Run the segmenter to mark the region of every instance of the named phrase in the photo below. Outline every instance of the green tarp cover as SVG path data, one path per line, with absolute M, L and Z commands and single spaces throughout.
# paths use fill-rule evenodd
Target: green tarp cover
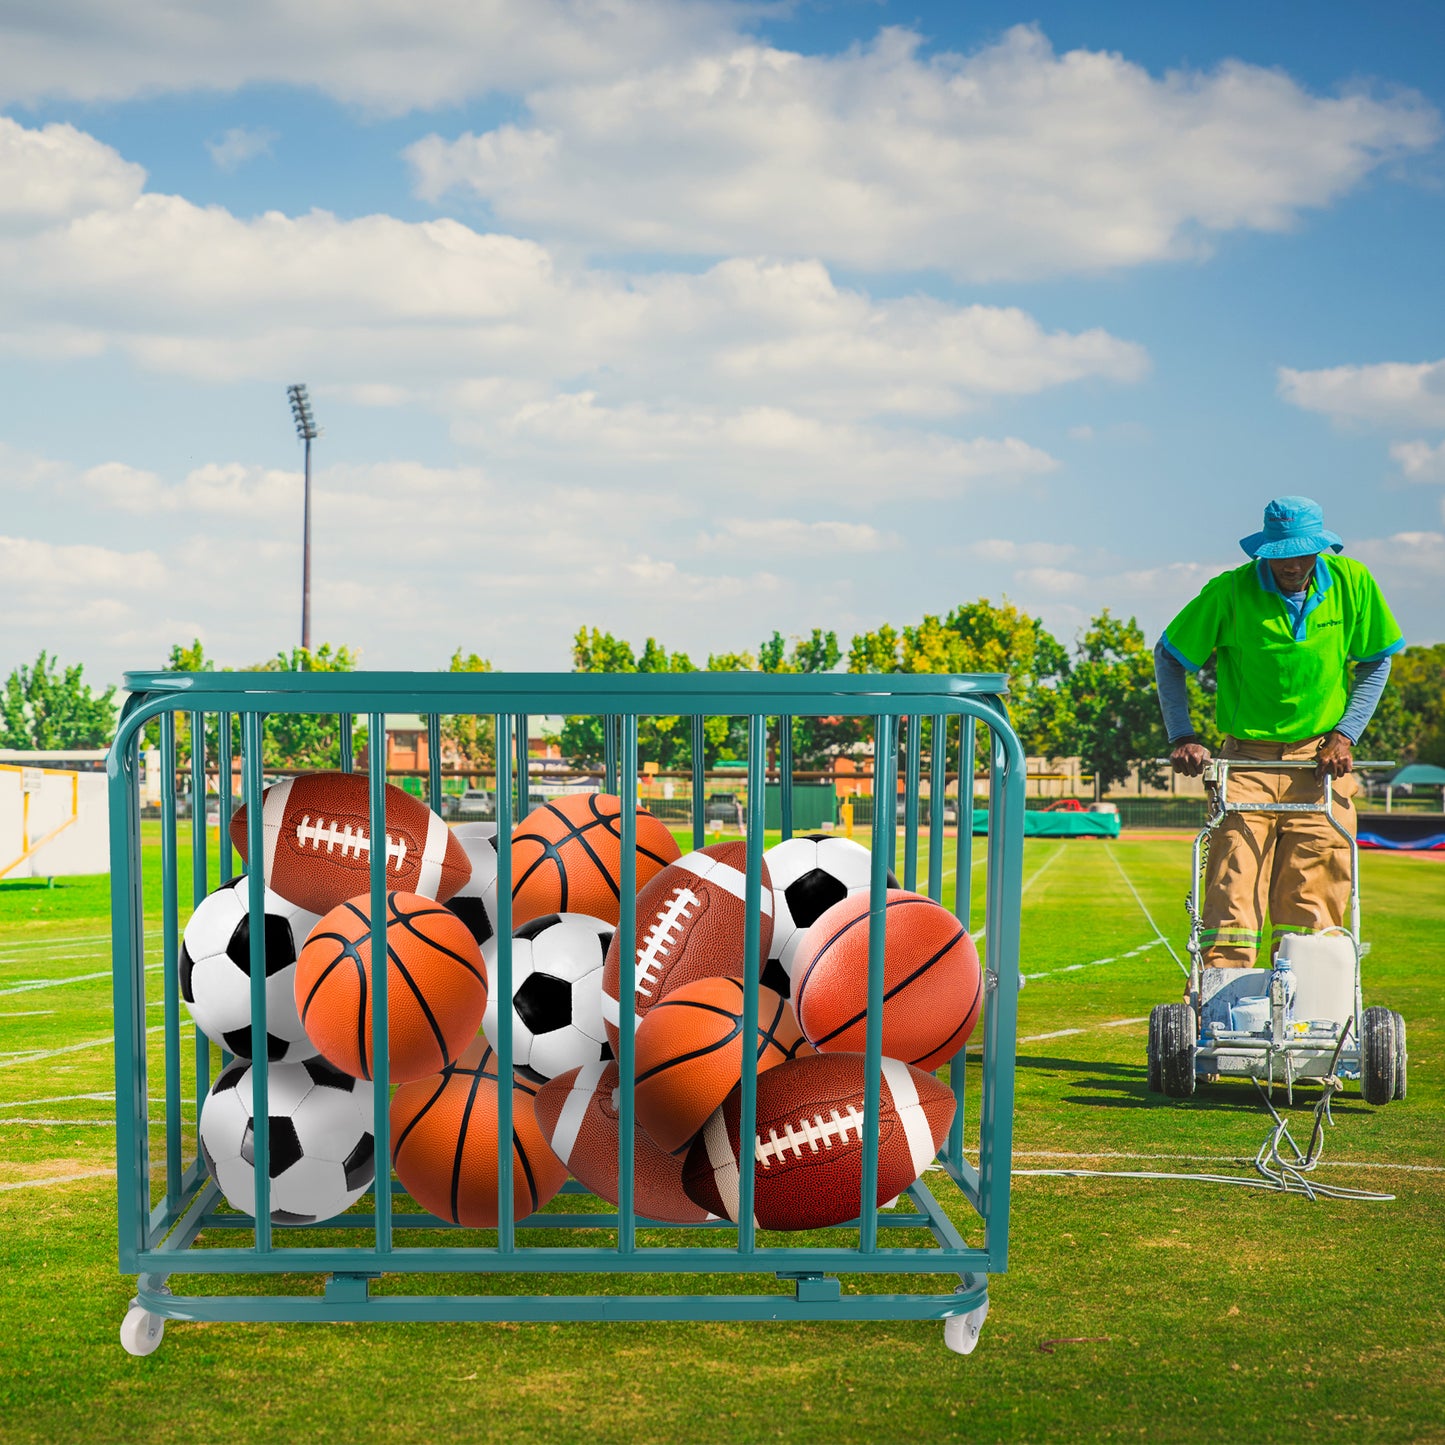
M 1121 820 L 1118 814 L 1060 811 L 1056 812 L 1030 811 L 1025 813 L 1025 837 L 1036 836 L 1063 838 L 1072 837 L 1117 837 L 1120 833 Z M 987 834 L 987 810 L 975 808 L 973 820 L 974 835 Z

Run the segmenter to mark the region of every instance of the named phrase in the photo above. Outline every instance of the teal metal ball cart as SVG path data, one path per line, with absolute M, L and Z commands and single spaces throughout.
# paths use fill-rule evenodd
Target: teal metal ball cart
M 1025 774 L 1023 752 L 1007 718 L 1000 676 L 174 673 L 128 673 L 129 696 L 109 759 L 116 1065 L 119 1268 L 139 1281 L 120 1335 L 127 1351 L 143 1355 L 158 1347 L 166 1321 L 943 1320 L 948 1347 L 969 1353 L 988 1309 L 988 1277 L 1007 1268 Z M 639 717 L 691 719 L 694 845 L 707 842 L 703 768 L 704 720 L 724 716 L 746 731 L 746 1011 L 756 1017 L 765 808 L 771 776 L 784 837 L 793 832 L 792 718 L 861 717 L 872 735 L 874 798 L 894 797 L 902 751 L 903 884 L 941 900 L 946 873 L 944 819 L 948 758 L 968 785 L 956 817 L 971 817 L 976 737 L 983 739 L 989 768 L 987 856 L 983 863 L 985 1007 L 972 1058 L 956 1055 L 948 1075 L 958 1108 L 938 1163 L 891 1208 L 876 1208 L 884 931 L 874 927 L 870 943 L 863 1178 L 858 1218 L 849 1226 L 807 1236 L 760 1235 L 752 1223 L 752 1171 L 741 1171 L 738 1225 L 722 1221 L 684 1229 L 640 1218 L 633 1205 L 633 1009 L 621 1009 L 619 1206 L 603 1205 L 574 1183 L 532 1218 L 513 1218 L 511 1149 L 499 1149 L 499 1227 L 466 1231 L 416 1209 L 388 1171 L 350 1213 L 305 1228 L 271 1223 L 266 1067 L 255 1069 L 255 1217 L 229 1209 L 196 1151 L 196 1122 L 222 1055 L 183 1013 L 178 973 L 182 911 L 176 784 L 177 730 L 189 735 L 191 906 L 206 894 L 208 871 L 233 878 L 230 779 L 238 757 L 251 857 L 261 856 L 264 718 L 284 713 L 334 718 L 343 768 L 352 769 L 353 720 L 365 720 L 370 739 L 384 738 L 388 713 L 426 717 L 431 806 L 442 811 L 440 717 L 461 714 L 494 718 L 497 826 L 503 838 L 529 807 L 528 716 L 585 714 L 605 719 L 607 791 L 622 795 L 622 896 L 633 895 Z M 154 741 L 160 750 L 160 878 L 142 876 L 140 755 Z M 253 1058 L 266 1058 L 263 883 L 257 870 L 249 878 Z M 872 913 L 880 919 L 901 814 L 884 805 L 872 808 Z M 510 851 L 499 849 L 497 986 L 511 997 Z M 959 917 L 971 917 L 972 839 L 961 827 L 952 859 Z M 375 1158 L 390 1159 L 387 1059 L 375 1059 Z M 369 748 L 372 837 L 382 825 L 385 748 Z M 635 921 L 627 907 L 620 922 L 623 998 L 633 987 Z M 205 802 L 208 778 L 219 778 L 220 859 L 210 859 Z M 385 919 L 384 850 L 372 850 L 372 918 Z M 754 1134 L 756 1074 L 742 1079 L 741 1137 Z M 387 1037 L 386 970 L 376 971 L 374 1033 Z M 499 1139 L 511 1139 L 511 1090 L 499 1090 Z M 501 1076 L 512 1068 L 510 1033 L 501 1031 Z M 920 860 L 920 821 L 927 821 L 926 859 Z M 302 1285 L 274 1293 L 277 1275 Z M 921 804 L 925 752 L 930 786 Z

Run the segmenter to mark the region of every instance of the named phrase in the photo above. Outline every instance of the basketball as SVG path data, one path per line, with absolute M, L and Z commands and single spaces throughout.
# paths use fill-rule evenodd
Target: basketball
M 387 899 L 389 1077 L 396 1084 L 435 1074 L 455 1060 L 475 1037 L 481 1025 L 487 1001 L 486 973 L 478 946 L 465 924 L 444 906 L 415 894 L 392 892 Z M 332 909 L 313 928 L 296 963 L 295 1000 L 308 1038 L 332 1065 L 358 1078 L 372 1078 L 371 924 L 369 896 L 359 896 Z
M 534 918 L 553 913 L 581 913 L 616 925 L 620 918 L 621 839 L 621 799 L 611 794 L 591 793 L 561 798 L 539 806 L 517 825 L 512 834 L 513 886 L 513 929 Z M 653 876 L 680 857 L 680 850 L 667 827 L 647 809 L 638 806 L 636 830 L 636 887 L 640 890 Z
M 403 1085 L 392 1098 L 389 1115 L 394 1169 L 409 1195 L 435 1216 L 466 1227 L 488 1228 L 497 1226 L 499 1165 L 497 1059 L 483 1037 L 474 1039 L 459 1059 L 441 1072 Z M 515 1077 L 512 1088 L 512 1189 L 515 1220 L 520 1221 L 544 1206 L 562 1187 L 568 1173 L 544 1139 L 533 1108 L 536 1086 Z
M 744 991 L 741 979 L 711 976 L 684 984 L 659 1001 L 636 1028 L 635 1105 L 639 1124 L 658 1146 L 670 1153 L 682 1152 L 741 1078 Z M 803 1039 L 788 1001 L 770 988 L 760 986 L 758 1004 L 757 1065 L 759 1073 L 801 1053 L 810 1056 L 815 1050 Z
M 952 913 L 925 896 L 893 888 L 887 891 L 882 1053 L 929 1072 L 953 1057 L 969 1038 L 977 1021 L 982 998 L 982 975 L 976 950 L 965 928 Z M 860 1052 L 865 1049 L 868 988 L 869 894 L 859 893 L 829 908 L 810 928 L 795 957 L 792 975 L 793 1002 L 803 1034 L 821 1052 Z

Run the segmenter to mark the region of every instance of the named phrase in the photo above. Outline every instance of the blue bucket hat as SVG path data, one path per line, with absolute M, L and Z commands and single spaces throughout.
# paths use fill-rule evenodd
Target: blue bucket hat
M 1324 528 L 1322 508 L 1314 500 L 1301 496 L 1284 496 L 1271 501 L 1264 510 L 1264 529 L 1241 539 L 1240 545 L 1251 558 L 1283 558 L 1321 553 L 1327 546 L 1337 553 L 1343 551 L 1344 544 L 1338 535 Z

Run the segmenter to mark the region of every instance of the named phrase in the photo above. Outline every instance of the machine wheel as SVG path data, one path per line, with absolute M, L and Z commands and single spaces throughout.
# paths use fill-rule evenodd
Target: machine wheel
M 948 1317 L 944 1322 L 944 1337 L 946 1347 L 953 1352 L 965 1355 L 971 1354 L 977 1344 L 980 1333 L 989 1310 L 989 1303 L 986 1297 L 981 1304 L 966 1314 Z
M 1170 1006 L 1166 1005 L 1157 1005 L 1152 1009 L 1149 1021 L 1147 1052 L 1148 1069 L 1147 1078 L 1147 1087 L 1150 1093 L 1162 1093 L 1164 1089 L 1161 1043 L 1162 1031 L 1161 1014 Z
M 145 1356 L 155 1351 L 162 1342 L 165 1321 L 163 1316 L 150 1312 L 133 1301 L 120 1328 L 120 1337 L 123 1348 L 132 1356 Z
M 1396 1077 L 1393 1099 L 1403 1101 L 1407 1095 L 1407 1050 L 1405 1021 L 1400 1013 L 1392 1010 L 1396 1028 Z
M 1159 1050 L 1163 1091 L 1169 1097 L 1184 1098 L 1194 1095 L 1196 1083 L 1195 1063 L 1196 1041 L 1193 1010 L 1186 1003 L 1155 1006 L 1154 1014 L 1159 1016 Z
M 1396 1023 L 1397 1015 L 1387 1008 L 1375 1006 L 1365 1009 L 1363 1016 L 1363 1037 L 1361 1045 L 1361 1089 L 1366 1102 L 1376 1106 L 1384 1106 L 1396 1096 L 1398 1080 L 1398 1057 L 1402 1047 Z

